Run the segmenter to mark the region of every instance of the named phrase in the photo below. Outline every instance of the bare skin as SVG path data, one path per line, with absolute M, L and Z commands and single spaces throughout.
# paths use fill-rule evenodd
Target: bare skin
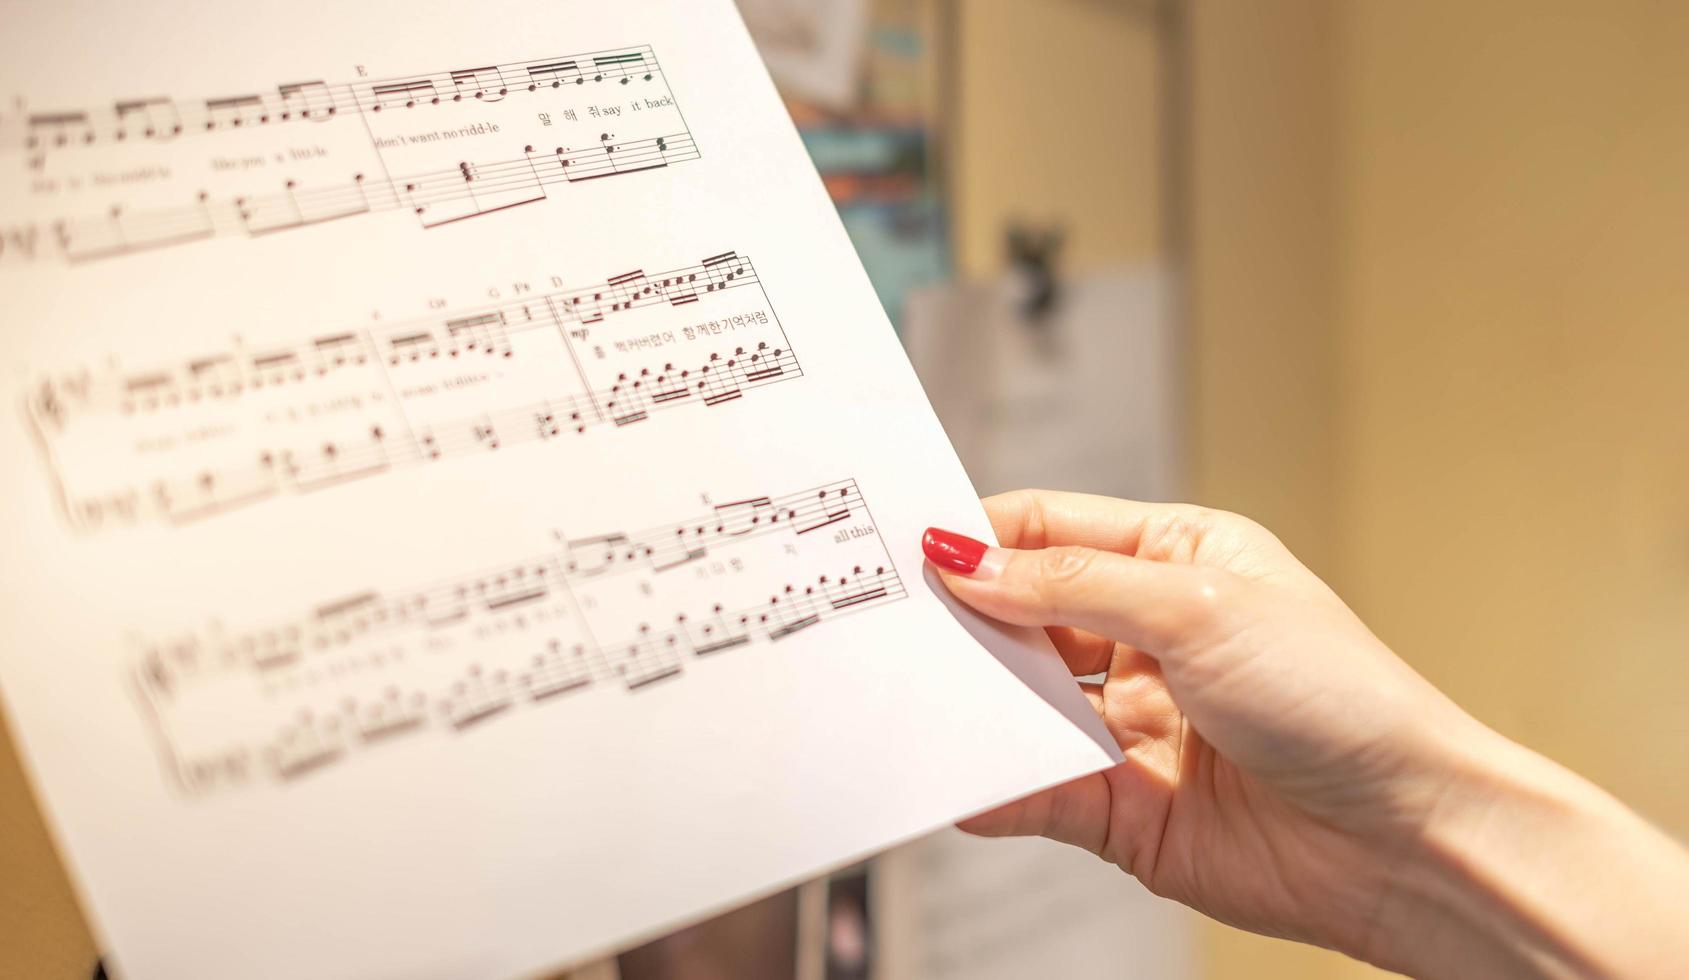
M 1085 691 L 1126 756 L 1126 763 L 973 818 L 963 828 L 981 835 L 1043 835 L 1085 848 L 1136 876 L 1152 891 L 1244 929 L 1319 944 L 1414 976 L 1675 977 L 1689 960 L 1689 853 L 1590 783 L 1492 732 L 1446 698 L 1379 641 L 1337 596 L 1265 529 L 1239 516 L 1182 505 L 1137 503 L 1083 495 L 1024 490 L 984 501 L 999 539 L 972 574 L 939 568 L 953 594 L 982 612 L 1010 623 L 1044 626 L 1075 676 L 1106 675 Z

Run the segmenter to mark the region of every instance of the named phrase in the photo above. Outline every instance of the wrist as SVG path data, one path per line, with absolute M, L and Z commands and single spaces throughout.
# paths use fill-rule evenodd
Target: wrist
M 1681 965 L 1685 945 L 1674 908 L 1689 883 L 1689 859 L 1677 845 L 1600 789 L 1547 759 L 1475 724 L 1451 747 L 1443 789 L 1405 855 L 1368 959 L 1417 976 L 1662 976 Z

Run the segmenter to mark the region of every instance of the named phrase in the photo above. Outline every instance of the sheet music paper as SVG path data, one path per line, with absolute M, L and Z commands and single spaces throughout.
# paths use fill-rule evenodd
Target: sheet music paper
M 6 502 L 0 684 L 28 766 L 97 929 L 125 978 L 523 975 L 613 949 L 1118 757 L 1058 661 L 1034 634 L 1006 632 L 950 608 L 922 568 L 917 536 L 928 522 L 982 535 L 989 530 L 729 0 L 375 5 L 11 3 L 0 80 L 0 292 L 8 347 L 0 437 Z

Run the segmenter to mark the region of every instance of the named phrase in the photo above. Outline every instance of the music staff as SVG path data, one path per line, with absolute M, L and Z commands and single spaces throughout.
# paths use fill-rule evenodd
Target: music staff
M 560 536 L 552 551 L 398 593 L 363 591 L 324 601 L 297 618 L 257 630 L 190 635 L 143 649 L 131 671 L 152 720 L 172 752 L 172 764 L 191 790 L 239 782 L 259 774 L 286 780 L 398 738 L 430 730 L 458 734 L 478 727 L 523 705 L 540 706 L 595 688 L 617 688 L 636 695 L 679 677 L 694 662 L 767 641 L 774 646 L 838 617 L 903 599 L 905 592 L 854 480 L 845 479 L 793 493 L 735 499 L 694 517 L 628 533 L 577 539 Z M 687 550 L 707 549 L 723 570 L 728 555 L 795 556 L 828 574 L 794 575 L 736 557 L 729 563 L 736 570 L 695 579 L 717 592 L 713 602 L 694 584 L 672 592 L 615 585 L 607 576 L 636 569 L 645 579 L 661 582 L 668 573 L 662 562 L 674 540 Z
M 637 270 L 592 285 L 569 287 L 425 319 L 400 321 L 377 330 L 346 328 L 284 344 L 269 345 L 257 353 L 217 352 L 171 366 L 148 368 L 122 376 L 70 377 L 42 382 L 30 409 L 49 432 L 61 430 L 79 416 L 105 413 L 142 414 L 237 398 L 271 387 L 309 383 L 347 371 L 380 366 L 402 369 L 409 364 L 475 356 L 512 357 L 511 339 L 527 332 L 597 324 L 611 317 L 650 307 L 685 306 L 739 287 L 762 286 L 750 257 L 727 251 L 690 266 L 654 273 Z
M 604 536 L 569 541 L 566 574 L 589 578 L 626 571 L 664 572 L 705 558 L 714 547 L 776 532 L 801 537 L 846 520 L 859 513 L 856 483 L 848 480 L 779 497 L 750 498 L 716 505 L 713 512 L 690 521 L 628 533 L 620 532 Z
M 356 439 L 325 442 L 312 449 L 268 449 L 255 452 L 247 462 L 156 481 L 109 496 L 77 499 L 72 505 L 84 526 L 157 518 L 180 524 L 196 521 L 286 493 L 307 493 L 415 465 L 500 450 L 505 445 L 550 440 L 601 425 L 624 427 L 647 420 L 652 411 L 693 403 L 713 407 L 742 398 L 746 391 L 802 376 L 801 366 L 792 351 L 764 346 L 713 353 L 702 363 L 679 369 L 672 362 L 628 375 L 609 387 L 477 415 L 453 422 L 409 426 L 414 438 L 403 440 L 378 424 Z
M 659 81 L 663 70 L 649 45 L 395 78 L 334 84 L 319 80 L 280 84 L 275 90 L 222 96 L 183 103 L 165 98 L 116 101 L 109 111 L 58 110 L 30 113 L 0 129 L 0 145 L 35 151 L 66 150 L 79 146 L 139 139 L 161 141 L 222 130 L 305 122 L 318 124 L 365 113 L 391 112 L 466 102 L 496 102 L 514 94 L 609 83 L 621 86 Z
M 776 533 L 795 540 L 847 517 L 869 528 L 873 524 L 856 482 L 848 479 L 788 494 L 717 506 L 711 513 L 630 533 L 623 532 L 562 541 L 559 548 L 444 581 L 394 593 L 366 591 L 325 601 L 301 616 L 263 628 L 226 636 L 216 649 L 200 649 L 197 644 L 176 648 L 154 648 L 144 657 L 144 673 L 152 689 L 164 696 L 206 672 L 236 670 L 264 676 L 402 629 L 444 630 L 555 601 L 563 590 L 593 587 L 605 575 L 630 570 L 657 577 L 677 566 L 663 560 L 678 540 L 687 551 L 719 556 Z M 736 636 L 727 621 L 713 617 L 691 623 L 703 653 L 716 652 L 712 644 Z M 816 611 L 805 607 L 803 616 L 787 616 L 775 625 L 782 628 Z M 793 598 L 778 609 L 783 614 L 804 603 Z
M 131 211 L 117 204 L 101 214 L 0 228 L 0 258 L 27 262 L 40 256 L 47 241 L 65 261 L 74 263 L 104 259 L 227 235 L 257 237 L 373 213 L 410 210 L 425 230 L 549 199 L 549 187 L 646 172 L 701 157 L 689 131 L 623 141 L 607 130 L 590 146 L 521 147 L 519 156 L 493 161 L 460 161 L 455 168 L 407 175 L 352 173 L 338 183 L 307 187 L 292 179 L 278 180 L 272 192 L 216 198 L 202 191 L 176 207 Z
M 598 686 L 618 686 L 635 695 L 683 675 L 687 661 L 762 641 L 776 643 L 835 618 L 894 602 L 908 594 L 895 570 L 881 566 L 869 570 L 857 565 L 844 574 L 782 586 L 764 603 L 728 611 L 716 606 L 695 621 L 682 613 L 660 629 L 646 625 L 601 650 L 551 641 L 519 667 L 490 668 L 471 663 L 444 691 L 428 692 L 391 685 L 380 697 L 342 699 L 338 711 L 304 712 L 266 742 L 240 747 L 241 767 L 220 766 L 245 774 L 245 767 L 255 761 L 263 774 L 287 781 L 399 736 L 435 729 L 459 733 L 524 705 L 543 706 Z
M 444 692 L 433 693 L 390 687 L 382 697 L 344 700 L 337 712 L 304 712 L 268 741 L 234 750 L 233 757 L 220 757 L 214 766 L 240 780 L 255 762 L 261 774 L 288 781 L 400 735 L 436 728 L 458 733 L 524 705 L 541 706 L 600 685 L 619 686 L 634 695 L 684 674 L 686 661 L 763 640 L 774 643 L 831 619 L 897 601 L 908 594 L 894 570 L 883 566 L 871 570 L 856 566 L 844 575 L 784 586 L 763 604 L 729 611 L 714 607 L 697 626 L 682 614 L 665 628 L 641 627 L 637 633 L 599 651 L 580 643 L 568 648 L 552 642 L 521 667 L 488 669 L 473 663 Z M 199 773 L 205 789 L 216 773 Z
M 763 298 L 729 330 L 684 329 L 688 340 L 653 335 L 638 345 L 616 339 L 600 324 L 644 310 L 692 306 L 761 282 L 749 258 L 727 251 L 694 265 L 657 273 L 635 270 L 600 282 L 366 330 L 336 329 L 292 343 L 212 353 L 163 367 L 64 375 L 40 383 L 28 403 L 59 498 L 70 521 L 87 531 L 146 521 L 193 522 L 287 494 L 311 492 L 421 464 L 584 434 L 595 427 L 622 429 L 644 425 L 659 411 L 697 405 L 712 411 L 767 385 L 802 377 L 804 371 Z M 112 458 L 110 440 L 135 448 L 127 462 Z M 318 404 L 334 406 L 332 417 L 316 416 Z M 658 353 L 651 339 L 677 348 Z

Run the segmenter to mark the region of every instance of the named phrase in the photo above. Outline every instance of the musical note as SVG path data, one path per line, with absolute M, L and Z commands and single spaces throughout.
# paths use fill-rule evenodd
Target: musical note
M 502 445 L 497 428 L 488 416 L 482 416 L 482 420 L 473 424 L 471 428 L 477 444 L 490 450 L 496 450 Z
M 256 94 L 239 96 L 207 99 L 205 103 L 205 128 L 210 129 L 226 126 L 238 127 L 248 123 L 264 123 L 270 120 L 263 98 Z
M 448 353 L 455 357 L 461 352 L 478 350 L 488 356 L 501 355 L 508 357 L 512 356 L 506 326 L 505 314 L 501 309 L 488 312 L 449 320 L 445 324 L 449 344 Z
M 19 116 L 17 125 L 0 124 L 0 152 L 13 145 L 28 150 L 27 167 L 45 174 L 48 155 L 123 139 L 159 142 L 189 136 L 239 132 L 304 121 L 319 126 L 341 121 L 320 144 L 253 151 L 249 141 L 197 174 L 192 167 L 155 167 L 130 181 L 79 183 L 75 193 L 34 202 L 51 213 L 18 213 L 0 228 L 0 263 L 52 259 L 75 263 L 108 260 L 228 235 L 259 237 L 366 214 L 408 209 L 425 231 L 543 201 L 553 186 L 634 174 L 700 158 L 648 46 L 585 56 L 565 56 L 338 85 L 319 80 L 285 82 L 273 88 L 187 100 L 161 96 L 116 101 L 107 108 L 67 108 Z M 622 123 L 644 128 L 615 137 L 607 132 L 583 136 L 577 122 L 552 130 L 552 117 L 587 113 L 576 95 L 540 114 L 544 125 L 506 118 L 496 121 L 508 132 L 533 127 L 520 138 L 474 141 L 449 170 L 426 147 L 443 133 L 486 132 L 495 120 L 450 120 L 436 133 L 380 132 L 374 115 L 432 111 L 455 105 L 491 106 L 516 93 L 562 90 L 567 79 L 583 83 L 587 78 L 656 84 L 662 90 L 651 111 Z M 539 145 L 541 133 L 564 145 Z
M 396 106 L 413 109 L 419 102 L 434 104 L 439 102 L 438 93 L 433 81 L 429 79 L 416 79 L 405 81 L 371 85 L 369 88 L 372 100 L 371 110 L 375 112 Z
M 316 358 L 316 372 L 319 377 L 334 369 L 351 366 L 360 366 L 368 363 L 371 356 L 366 335 L 354 332 L 344 332 L 315 338 L 311 343 L 311 348 Z
M 260 388 L 266 383 L 275 384 L 286 380 L 291 370 L 293 380 L 303 380 L 304 374 L 300 368 L 299 355 L 290 349 L 254 356 L 251 361 L 254 388 Z M 134 403 L 125 403 L 132 411 Z M 156 408 L 156 404 L 148 404 L 146 408 Z
M 529 91 L 535 91 L 544 84 L 555 89 L 566 83 L 581 84 L 585 79 L 575 58 L 530 65 L 526 69 L 529 80 Z
M 295 779 L 342 757 L 347 748 L 335 728 L 320 724 L 309 716 L 283 729 L 283 734 L 268 746 L 263 754 L 278 778 L 285 780 Z
M 619 77 L 621 84 L 627 84 L 630 79 L 630 73 L 634 70 L 642 70 L 645 62 L 645 55 L 636 51 L 624 54 L 596 56 L 592 59 L 595 70 L 594 81 L 603 82 L 606 77 Z
M 628 542 L 628 536 L 621 531 L 606 535 L 566 541 L 565 545 L 569 558 L 565 568 L 567 574 L 593 576 L 608 570 L 615 563 L 618 553 Z
M 598 427 L 617 429 L 648 423 L 659 411 L 697 404 L 713 411 L 762 386 L 802 377 L 802 368 L 773 317 L 738 317 L 748 341 L 723 348 L 704 331 L 659 363 L 636 347 L 580 364 L 571 351 L 609 317 L 631 317 L 639 311 L 668 308 L 670 295 L 707 282 L 721 286 L 712 296 L 760 284 L 750 260 L 730 251 L 704 264 L 653 274 L 638 270 L 613 276 L 597 287 L 575 288 L 381 328 L 328 330 L 287 345 L 211 352 L 178 364 L 95 375 L 68 373 L 28 401 L 52 450 L 50 460 L 73 523 L 88 530 L 112 528 L 139 520 L 198 521 L 286 494 L 314 492 L 426 463 L 460 458 L 520 444 L 548 443 Z M 267 421 L 281 389 L 298 389 L 298 400 L 359 390 L 404 388 L 407 375 L 471 358 L 554 377 L 546 363 L 523 363 L 540 349 L 576 371 L 580 387 L 550 391 L 538 400 L 527 394 L 499 395 L 493 376 L 480 383 L 485 402 L 469 411 L 413 414 L 408 397 L 380 397 L 319 436 L 299 430 L 283 416 Z M 138 456 L 135 486 L 83 488 L 78 447 L 86 445 L 101 469 L 112 464 L 107 438 L 134 443 L 125 433 L 160 416 L 159 424 L 194 426 L 194 413 L 210 403 L 257 416 L 242 424 L 220 415 L 213 453 Z
M 309 492 L 386 472 L 393 464 L 387 449 L 384 430 L 373 426 L 365 437 L 355 442 L 324 441 L 320 445 L 298 451 L 282 450 L 279 455 L 283 465 L 282 485 L 300 492 Z M 234 468 L 233 474 L 251 479 L 254 471 L 250 468 Z M 225 508 L 246 502 L 242 500 L 228 500 L 218 502 Z M 196 512 L 195 519 L 205 514 Z
M 279 120 L 286 121 L 295 118 L 326 122 L 339 111 L 334 91 L 325 82 L 319 81 L 283 84 L 278 87 L 280 106 Z
M 366 745 L 418 730 L 427 720 L 427 696 L 419 692 L 413 692 L 407 699 L 395 685 L 387 689 L 381 697 L 365 702 L 354 700 L 348 707 L 358 736 Z
M 21 259 L 27 261 L 36 259 L 38 252 L 38 247 L 41 236 L 41 228 L 30 225 L 0 229 L 0 260 L 11 258 Z
M 145 647 L 129 666 L 176 759 L 176 774 L 190 793 L 230 788 L 262 774 L 285 782 L 428 733 L 463 736 L 515 711 L 567 703 L 568 696 L 597 687 L 617 688 L 635 698 L 677 682 L 692 666 L 762 642 L 783 647 L 830 620 L 898 601 L 907 593 L 866 513 L 855 481 L 843 480 L 808 490 L 735 499 L 706 515 L 634 532 L 566 540 L 557 552 L 536 555 L 452 580 L 396 591 L 363 590 L 324 600 L 295 618 L 248 631 L 191 633 Z M 693 592 L 669 599 L 647 587 L 626 589 L 605 571 L 632 572 L 647 582 L 661 582 L 660 552 L 702 548 L 703 539 L 718 562 L 731 555 L 737 578 L 715 579 L 723 598 L 701 604 Z M 836 509 L 842 500 L 859 519 L 854 532 L 828 540 L 796 539 L 800 552 L 763 536 Z M 794 577 L 782 569 L 795 553 L 812 570 Z M 424 661 L 405 656 L 409 648 L 433 650 Z M 729 526 L 725 513 L 757 514 Z M 740 524 L 757 529 L 754 534 L 732 534 Z
M 168 97 L 116 101 L 109 112 L 69 109 L 31 114 L 14 139 L 26 149 L 62 151 L 108 139 L 121 140 L 134 136 L 150 139 L 170 139 L 188 132 L 211 133 L 219 130 L 303 120 L 320 123 L 365 112 L 378 112 L 474 99 L 481 102 L 496 102 L 510 93 L 509 79 L 519 79 L 518 89 L 531 93 L 586 82 L 588 69 L 594 81 L 617 80 L 626 85 L 635 80 L 653 82 L 661 73 L 661 66 L 648 46 L 594 56 L 574 55 L 358 83 L 332 84 L 319 80 L 278 84 L 273 95 L 265 92 L 206 98 L 186 103 L 200 108 L 184 118 Z
M 95 137 L 86 112 L 73 111 L 31 114 L 27 120 L 26 146 L 32 149 L 48 146 L 63 147 L 75 142 L 91 142 Z
M 545 651 L 535 656 L 530 668 L 518 675 L 518 684 L 533 702 L 542 702 L 589 686 L 594 679 L 584 644 L 576 644 L 566 653 L 561 642 L 555 639 L 549 642 Z
M 460 161 L 454 169 L 385 178 L 377 194 L 363 172 L 350 174 L 343 183 L 303 188 L 294 179 L 284 179 L 277 191 L 218 200 L 202 192 L 181 206 L 131 212 L 115 207 L 104 216 L 63 219 L 55 224 L 60 254 L 71 263 L 101 259 L 233 233 L 255 236 L 303 227 L 350 216 L 404 208 L 412 210 L 425 230 L 547 199 L 546 186 L 634 174 L 700 158 L 690 133 L 676 133 L 612 146 L 607 144 L 577 153 L 558 147 L 555 157 L 537 157 L 530 145 L 519 158 L 490 162 Z M 27 224 L 0 228 L 0 240 L 37 240 L 40 228 Z M 33 249 L 6 249 L 0 257 L 36 258 Z
M 775 497 L 754 498 L 771 517 L 752 535 L 737 534 L 721 521 L 721 507 L 709 514 L 629 532 L 619 532 L 563 541 L 560 553 L 536 554 L 459 578 L 394 594 L 368 590 L 323 601 L 299 619 L 238 637 L 233 646 L 257 668 L 260 657 L 278 656 L 265 651 L 283 650 L 282 659 L 292 661 L 307 647 L 321 652 L 421 623 L 436 628 L 496 615 L 553 598 L 553 578 L 579 589 L 605 577 L 629 573 L 658 573 L 666 555 L 703 548 L 714 552 L 743 547 L 770 534 L 785 532 L 839 500 L 860 506 L 861 494 L 856 482 L 848 479 Z M 194 656 L 177 654 L 182 663 L 168 671 L 171 675 L 203 669 Z M 825 595 L 839 599 L 837 583 Z M 854 604 L 852 592 L 838 609 Z M 861 517 L 865 526 L 872 526 L 863 507 Z
M 680 675 L 683 667 L 680 633 L 676 631 L 653 633 L 648 625 L 642 625 L 635 637 L 610 647 L 606 654 L 612 670 L 630 692 Z
M 366 352 L 375 340 L 388 351 L 388 364 L 399 365 L 403 359 L 418 360 L 442 349 L 438 334 L 447 336 L 446 350 L 480 350 L 508 356 L 513 340 L 529 333 L 554 331 L 572 323 L 582 324 L 602 322 L 600 301 L 610 293 L 606 284 L 595 287 L 568 287 L 551 293 L 431 319 L 396 323 L 360 343 Z M 298 367 L 324 349 L 348 352 L 365 330 L 328 333 L 249 357 L 254 386 L 304 379 Z M 60 408 L 95 413 L 155 408 L 159 405 L 137 405 L 122 397 L 121 382 L 110 379 L 88 379 L 63 394 L 68 400 Z M 660 274 L 660 283 L 649 291 L 641 290 L 616 308 L 622 313 L 668 303 L 667 292 L 693 285 L 705 267 L 694 266 Z M 193 366 L 203 361 L 224 361 L 233 357 L 225 351 L 188 360 L 182 367 L 160 368 L 144 372 L 146 376 L 167 375 L 184 390 L 193 388 Z M 738 276 L 731 283 L 737 287 L 760 287 L 760 281 L 749 258 L 733 255 Z M 363 366 L 369 359 L 362 353 L 335 358 L 326 367 Z
M 736 536 L 751 533 L 762 521 L 771 517 L 772 502 L 767 496 L 717 505 L 716 509 L 717 523 L 715 528 L 716 533 Z
M 147 99 L 120 101 L 114 104 L 114 125 L 113 138 L 119 141 L 126 140 L 132 133 L 150 140 L 165 140 L 174 138 L 183 132 L 184 126 L 175 104 L 171 99 L 159 97 Z
M 688 521 L 631 532 L 621 532 L 568 542 L 567 573 L 597 576 L 633 570 L 667 571 L 706 557 L 714 549 L 734 543 L 732 539 L 780 533 L 795 537 L 818 527 L 817 521 L 834 522 L 833 515 L 849 516 L 859 493 L 853 481 L 845 481 L 776 498 L 764 496 L 717 505 L 711 514 Z
M 467 669 L 464 679 L 456 682 L 441 703 L 441 712 L 447 722 L 453 729 L 462 730 L 512 708 L 515 703 L 508 673 L 502 670 L 484 673 L 478 664 Z
M 147 249 L 177 245 L 212 237 L 218 231 L 208 208 L 207 196 L 200 194 L 192 205 L 177 209 L 132 215 L 120 206 L 112 206 L 103 216 L 73 222 L 63 221 L 56 223 L 53 228 L 60 253 L 72 262 L 109 258 Z
M 467 92 L 475 99 L 489 102 L 503 99 L 508 92 L 502 73 L 496 65 L 487 67 L 452 71 L 450 76 L 454 89 L 453 100 L 460 101 Z
M 395 365 L 405 358 L 414 362 L 426 357 L 435 357 L 439 355 L 440 348 L 434 333 L 430 330 L 419 330 L 389 337 L 387 341 L 389 348 L 389 363 Z

